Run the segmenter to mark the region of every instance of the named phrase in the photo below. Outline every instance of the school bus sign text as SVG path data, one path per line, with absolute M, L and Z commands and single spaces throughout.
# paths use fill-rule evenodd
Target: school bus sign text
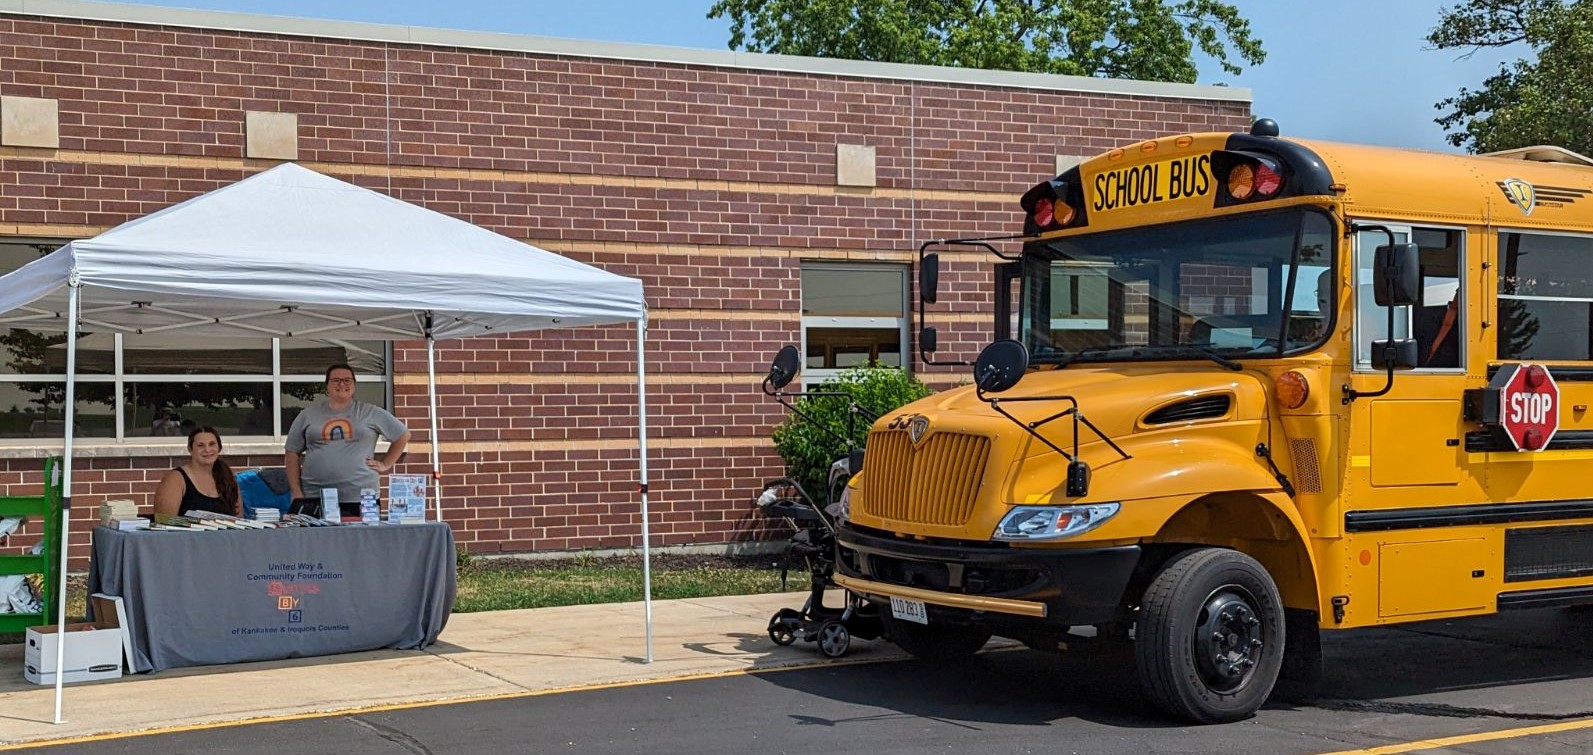
M 1092 184 L 1091 210 L 1099 212 L 1209 196 L 1213 186 L 1209 154 L 1200 154 L 1157 162 L 1119 168 L 1097 173 Z

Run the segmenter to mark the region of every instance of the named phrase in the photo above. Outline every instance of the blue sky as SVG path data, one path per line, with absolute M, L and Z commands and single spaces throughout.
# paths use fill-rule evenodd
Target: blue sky
M 1477 87 L 1506 57 L 1489 50 L 1464 60 L 1456 52 L 1427 50 L 1423 38 L 1436 23 L 1443 1 L 1431 0 L 1231 0 L 1249 20 L 1268 51 L 1267 62 L 1236 77 L 1204 64 L 1201 82 L 1251 87 L 1256 116 L 1275 118 L 1286 135 L 1449 151 L 1433 105 L 1464 87 Z M 604 0 L 600 2 L 544 2 L 506 3 L 501 0 L 366 0 L 335 2 L 320 0 L 136 0 L 139 4 L 186 7 L 586 39 L 726 49 L 729 23 L 705 18 L 713 0 Z

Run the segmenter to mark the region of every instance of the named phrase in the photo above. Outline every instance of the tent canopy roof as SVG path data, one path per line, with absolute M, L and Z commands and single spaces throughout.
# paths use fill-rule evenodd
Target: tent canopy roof
M 644 319 L 645 304 L 640 280 L 615 275 L 421 207 L 288 163 L 117 227 L 91 239 L 75 241 L 0 278 L 0 327 L 66 330 L 67 284 L 74 279 L 81 287 L 82 329 L 131 333 L 183 332 L 217 336 L 400 339 L 461 337 L 477 334 L 618 323 Z

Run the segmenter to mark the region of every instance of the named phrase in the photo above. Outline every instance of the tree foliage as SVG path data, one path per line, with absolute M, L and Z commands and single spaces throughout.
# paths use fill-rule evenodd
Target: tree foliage
M 1470 55 L 1482 49 L 1525 45 L 1533 51 L 1535 60 L 1520 59 L 1505 63 L 1476 90 L 1463 88 L 1458 95 L 1437 103 L 1437 108 L 1446 112 L 1436 121 L 1447 130 L 1450 143 L 1473 152 L 1488 152 L 1549 143 L 1585 154 L 1593 153 L 1593 130 L 1588 121 L 1593 109 L 1593 0 L 1468 0 L 1441 12 L 1440 23 L 1426 39 L 1438 49 L 1463 49 Z
M 747 51 L 903 63 L 1193 83 L 1198 75 L 1193 51 L 1197 49 L 1235 75 L 1242 70 L 1229 53 L 1250 64 L 1260 64 L 1266 57 L 1260 41 L 1252 37 L 1248 21 L 1230 4 L 1216 0 L 798 0 L 717 0 L 707 16 L 731 20 L 730 48 Z

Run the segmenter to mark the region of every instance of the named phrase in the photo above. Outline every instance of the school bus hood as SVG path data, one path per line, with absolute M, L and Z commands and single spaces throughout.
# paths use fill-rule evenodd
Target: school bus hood
M 1032 401 L 1036 398 L 1070 396 L 1085 419 L 1113 440 L 1143 432 L 1208 422 L 1257 420 L 1266 417 L 1266 385 L 1255 373 L 1173 363 L 1157 363 L 1128 368 L 1079 366 L 1032 371 L 1015 387 L 1002 393 L 985 395 L 1000 400 L 1000 408 L 1024 422 L 1042 421 L 1075 405 L 1066 399 Z M 892 416 L 917 414 L 928 418 L 929 430 L 1028 435 L 980 399 L 972 386 L 946 391 L 903 408 L 881 420 L 876 428 L 889 425 Z M 1062 417 L 1037 428 L 1041 435 L 1070 451 L 1073 442 L 1071 417 Z M 1098 442 L 1100 438 L 1086 428 L 1079 440 L 1081 444 Z M 1051 451 L 1036 441 L 1024 455 Z

